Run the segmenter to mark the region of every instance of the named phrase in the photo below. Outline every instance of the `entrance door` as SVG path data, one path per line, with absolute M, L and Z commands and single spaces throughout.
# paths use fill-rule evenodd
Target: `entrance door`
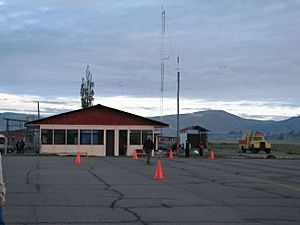
M 114 156 L 115 140 L 115 131 L 113 130 L 106 130 L 106 156 Z
M 120 130 L 119 133 L 119 155 L 126 156 L 127 148 L 127 132 L 128 134 L 127 130 Z

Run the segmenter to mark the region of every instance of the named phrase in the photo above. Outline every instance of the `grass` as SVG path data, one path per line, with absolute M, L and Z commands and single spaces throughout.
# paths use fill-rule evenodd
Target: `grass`
M 238 150 L 239 148 L 238 144 L 237 143 L 229 142 L 209 142 L 208 147 L 210 149 L 234 149 Z
M 281 152 L 289 154 L 300 154 L 300 141 L 291 141 L 287 140 L 281 141 L 276 140 L 274 141 L 270 141 L 272 145 L 272 151 L 277 152 Z M 236 142 L 232 141 L 216 141 L 214 142 L 210 142 L 209 145 L 209 149 L 228 149 L 239 150 L 239 146 Z
M 300 144 L 272 144 L 272 151 L 277 152 L 283 152 L 289 154 L 300 154 Z

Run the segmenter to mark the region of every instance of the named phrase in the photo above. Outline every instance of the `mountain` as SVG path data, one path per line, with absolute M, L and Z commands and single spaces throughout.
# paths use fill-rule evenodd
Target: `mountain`
M 213 133 L 246 132 L 256 131 L 258 130 L 267 133 L 287 133 L 292 131 L 296 132 L 300 132 L 300 116 L 281 121 L 271 121 L 273 120 L 264 121 L 249 119 L 245 119 L 221 110 L 209 110 L 205 111 L 202 111 L 180 115 L 180 128 L 184 128 L 190 126 L 198 125 L 203 127 L 209 130 Z M 163 117 L 163 122 L 167 123 L 171 126 L 164 131 L 166 136 L 176 136 L 176 127 L 177 115 L 168 115 Z M 157 120 L 161 119 L 158 117 L 152 117 L 151 119 Z
M 278 121 L 264 121 L 249 119 L 245 119 L 221 110 L 209 110 L 205 111 L 202 111 L 180 115 L 180 128 L 184 128 L 190 126 L 198 125 L 210 130 L 210 134 L 214 134 L 241 133 L 255 131 L 261 131 L 265 133 L 274 134 L 289 133 L 291 132 L 300 133 L 300 116 L 290 118 L 286 120 Z M 6 126 L 4 118 L 16 119 L 30 121 L 28 120 L 38 119 L 32 115 L 25 114 L 11 113 L 0 113 L 0 131 L 6 130 Z M 168 115 L 163 117 L 163 122 L 164 122 L 170 125 L 170 127 L 164 129 L 164 136 L 176 136 L 176 127 L 177 115 Z M 152 119 L 159 121 L 161 117 L 152 117 Z

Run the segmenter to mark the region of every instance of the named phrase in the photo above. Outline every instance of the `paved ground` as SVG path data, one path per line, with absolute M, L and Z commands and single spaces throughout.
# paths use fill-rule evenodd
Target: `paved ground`
M 81 158 L 82 164 L 78 166 L 74 164 L 74 157 L 65 157 L 3 156 L 4 177 L 7 187 L 7 204 L 3 211 L 7 224 L 105 224 L 152 225 L 167 224 L 182 225 L 245 224 L 249 225 L 268 224 L 300 224 L 300 160 L 242 159 L 218 159 L 214 160 L 194 158 L 190 159 L 180 158 L 172 159 L 162 158 L 163 171 L 165 179 L 161 181 L 153 179 L 155 173 L 157 158 L 153 160 L 153 165 L 145 165 L 145 158 L 134 161 L 130 158 L 121 157 L 117 158 L 110 157 L 104 158 L 95 157 Z

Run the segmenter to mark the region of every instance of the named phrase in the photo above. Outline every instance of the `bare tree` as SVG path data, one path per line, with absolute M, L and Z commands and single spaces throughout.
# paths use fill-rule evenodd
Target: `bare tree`
M 93 105 L 94 97 L 94 92 L 93 88 L 95 85 L 93 81 L 92 80 L 92 74 L 89 68 L 89 65 L 87 65 L 86 74 L 86 78 L 85 80 L 82 76 L 82 81 L 80 93 L 81 97 L 81 104 L 82 108 L 87 108 Z

